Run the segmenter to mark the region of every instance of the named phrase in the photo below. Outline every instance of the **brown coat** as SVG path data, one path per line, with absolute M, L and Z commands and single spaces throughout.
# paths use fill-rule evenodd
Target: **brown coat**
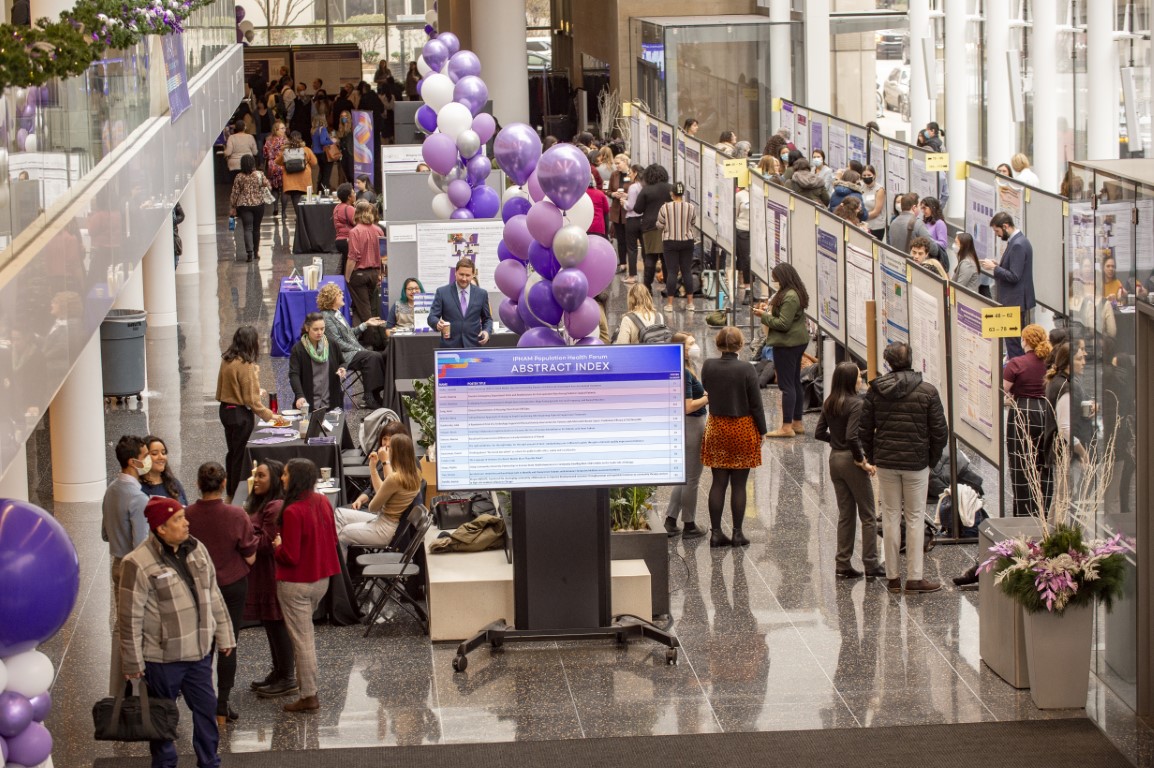
M 290 173 L 286 170 L 283 171 L 283 191 L 287 193 L 295 191 L 304 193 L 312 183 L 312 174 L 311 169 L 319 164 L 315 155 L 306 145 L 304 149 L 306 158 L 306 168 L 298 173 Z M 285 165 L 283 149 L 275 158 L 275 164 L 283 169 Z
M 625 211 L 621 201 L 614 197 L 614 193 L 622 188 L 626 190 L 629 188 L 621 183 L 623 176 L 621 172 L 616 170 L 610 175 L 608 195 L 611 202 L 610 213 L 609 219 L 611 223 L 618 224 L 624 224 L 625 218 Z M 631 181 L 631 184 L 637 182 Z

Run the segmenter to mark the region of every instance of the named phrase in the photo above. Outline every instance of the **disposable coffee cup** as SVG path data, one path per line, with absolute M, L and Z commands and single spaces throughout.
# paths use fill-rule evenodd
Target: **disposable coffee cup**
M 302 440 L 306 438 L 308 430 L 309 424 L 308 419 L 301 419 L 298 423 L 299 435 Z
M 321 467 L 320 470 L 320 477 L 323 482 L 328 482 L 331 480 L 332 472 L 331 468 L 327 467 Z
M 1085 400 L 1081 402 L 1081 409 L 1083 418 L 1090 418 L 1093 416 L 1094 400 Z
M 451 324 L 446 321 L 442 328 L 442 336 L 447 339 L 450 338 L 451 332 Z

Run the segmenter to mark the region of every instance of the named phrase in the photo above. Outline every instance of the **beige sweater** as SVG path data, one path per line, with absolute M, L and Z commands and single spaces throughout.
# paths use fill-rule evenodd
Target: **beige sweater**
M 260 418 L 267 421 L 275 416 L 261 401 L 259 381 L 259 367 L 252 363 L 246 363 L 239 359 L 229 361 L 222 361 L 218 377 L 216 399 L 222 403 L 249 407 Z

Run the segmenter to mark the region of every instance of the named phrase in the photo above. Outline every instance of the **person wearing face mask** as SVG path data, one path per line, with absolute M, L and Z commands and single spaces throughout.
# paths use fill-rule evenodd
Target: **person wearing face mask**
M 1032 270 L 1032 246 L 1027 238 L 1015 227 L 1011 215 L 1001 210 L 990 219 L 990 226 L 996 235 L 1006 243 L 1001 260 L 985 259 L 981 261 L 982 268 L 993 274 L 995 285 L 995 299 L 1003 306 L 1018 306 L 1022 312 L 1020 321 L 1023 326 L 1030 324 L 1036 302 Z M 1007 358 L 1011 359 L 1025 353 L 1019 338 L 1006 338 L 1005 345 Z
M 862 184 L 862 197 L 867 217 L 866 225 L 872 236 L 879 240 L 884 240 L 887 222 L 885 217 L 886 205 L 886 191 L 878 180 L 875 168 L 871 165 L 866 165 L 863 171 L 861 180 Z
M 311 110 L 308 105 L 302 105 L 291 87 L 283 89 L 281 96 L 284 107 L 284 114 L 289 134 L 295 131 L 299 132 L 301 136 L 309 136 L 311 132 Z
M 822 181 L 825 185 L 827 194 L 832 195 L 835 180 L 833 170 L 825 163 L 825 152 L 819 149 L 812 152 L 811 163 L 811 167 L 813 171 Z

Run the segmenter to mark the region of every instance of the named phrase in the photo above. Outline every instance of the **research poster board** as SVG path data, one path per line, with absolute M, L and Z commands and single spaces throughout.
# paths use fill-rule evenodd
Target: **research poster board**
M 850 124 L 848 127 L 848 159 L 860 162 L 863 166 L 868 163 L 867 146 L 869 132 L 864 128 Z M 885 179 L 884 174 L 879 177 Z
M 676 182 L 680 182 L 685 185 L 686 191 L 686 201 L 696 203 L 696 202 L 690 195 L 689 187 L 685 177 L 685 158 L 686 148 L 685 135 L 678 129 L 676 138 L 675 155 L 675 161 L 673 169 L 671 171 L 671 178 Z
M 792 142 L 792 136 L 796 133 L 795 122 L 795 108 L 792 102 L 782 100 L 780 122 L 780 127 L 788 130 Z
M 419 164 L 424 162 L 421 144 L 407 144 L 405 145 L 380 145 L 379 149 L 383 174 L 403 172 L 414 172 Z
M 643 165 L 641 155 L 642 135 L 641 119 L 643 114 L 638 106 L 634 103 L 629 119 L 630 130 L 629 145 L 629 153 L 634 163 Z
M 815 112 L 810 112 L 810 154 L 815 151 L 820 150 L 827 154 L 826 160 L 828 161 L 828 154 L 825 139 L 825 132 L 826 118 L 822 115 Z
M 829 126 L 829 144 L 827 152 L 827 159 L 831 168 L 838 169 L 847 167 L 847 132 L 843 123 L 834 120 Z
M 1032 244 L 1034 256 L 1034 278 L 1036 298 L 1039 303 L 1057 312 L 1065 314 L 1068 300 L 1066 265 L 1062 255 L 1065 251 L 1065 243 L 1067 202 L 1062 198 L 1027 188 L 1025 194 L 1023 231 Z M 1139 222 L 1136 239 L 1129 250 L 1136 255 L 1138 269 L 1143 272 L 1154 268 L 1154 240 L 1150 214 L 1154 214 L 1154 201 L 1140 200 L 1136 204 L 1139 209 Z M 1117 263 L 1118 274 L 1124 279 L 1131 268 L 1132 259 L 1124 265 L 1121 255 Z M 1131 213 L 1125 212 L 1125 236 L 1129 238 L 1131 229 L 1128 225 Z
M 913 263 L 910 272 L 910 293 L 909 334 L 914 370 L 920 372 L 924 380 L 937 388 L 948 414 L 949 401 L 947 345 L 946 341 L 947 309 L 945 296 L 946 284 L 939 276 Z
M 683 172 L 679 163 L 679 173 L 683 173 L 682 181 L 685 185 L 689 201 L 698 206 L 699 212 L 699 226 L 704 227 L 704 212 L 702 175 L 701 171 L 702 159 L 702 143 L 695 139 L 685 136 L 685 155 Z
M 879 256 L 876 266 L 876 286 L 874 294 L 878 303 L 878 317 L 879 327 L 877 352 L 880 372 L 890 372 L 884 360 L 884 350 L 887 345 L 896 341 L 909 343 L 909 263 L 903 255 L 884 246 L 879 245 Z
M 646 134 L 647 138 L 647 165 L 655 163 L 661 164 L 660 153 L 659 124 L 655 118 L 649 116 L 647 119 L 647 130 Z M 668 166 L 665 167 L 669 170 Z
M 997 338 L 982 338 L 982 309 L 999 306 L 991 300 L 960 288 L 953 287 L 953 311 L 951 315 L 951 336 L 953 343 L 952 394 L 954 434 L 995 466 L 1001 468 L 1002 460 L 1000 360 L 1000 345 Z
M 887 201 L 893 201 L 896 195 L 904 194 L 910 191 L 908 173 L 907 147 L 895 141 L 886 140 L 886 178 Z
M 735 253 L 735 207 L 736 179 L 723 176 L 723 164 L 719 162 L 716 168 L 717 177 L 716 182 L 717 193 L 716 198 L 716 224 L 717 230 L 716 239 L 719 246 L 731 254 Z
M 357 44 L 348 45 L 323 45 L 301 49 L 293 48 L 293 74 L 295 81 L 307 83 L 311 94 L 313 81 L 320 78 L 327 93 L 337 93 L 343 84 L 355 85 L 363 79 L 361 50 Z
M 810 136 L 809 119 L 808 111 L 794 104 L 795 128 L 793 132 L 793 141 L 796 147 L 804 156 L 808 158 L 810 154 L 809 147 Z
M 816 221 L 816 280 L 817 292 L 810 297 L 816 297 L 818 325 L 825 333 L 845 345 L 845 310 L 842 290 L 845 278 L 843 249 L 845 222 L 826 211 L 818 209 Z
M 817 280 L 817 258 L 816 225 L 818 208 L 807 201 L 795 198 L 790 222 L 791 230 L 791 246 L 790 253 L 792 263 L 799 274 L 811 299 L 805 313 L 813 320 L 818 321 Z
M 846 324 L 846 346 L 854 354 L 863 359 L 868 358 L 868 326 L 866 308 L 866 303 L 874 299 L 874 243 L 869 235 L 853 227 L 846 227 L 850 237 L 845 244 L 845 292 Z
M 717 185 L 718 177 L 718 152 L 712 147 L 703 143 L 701 167 L 701 212 L 702 230 L 705 235 L 712 239 L 717 237 L 717 201 L 718 189 Z
M 771 268 L 768 255 L 767 236 L 768 230 L 766 220 L 767 207 L 766 192 L 767 183 L 758 178 L 753 177 L 748 188 L 750 198 L 749 205 L 750 215 L 750 261 L 752 274 L 768 284 Z
M 927 197 L 938 197 L 937 174 L 926 170 L 924 153 L 915 151 L 912 158 L 909 162 L 910 182 L 910 191 L 918 193 L 919 199 Z
M 893 213 L 893 201 L 900 192 L 889 189 L 886 171 L 886 139 L 876 132 L 869 135 L 869 164 L 874 166 L 876 173 L 876 178 L 881 181 L 887 193 L 887 205 L 890 209 L 887 213 L 887 220 Z
M 657 126 L 659 143 L 658 150 L 659 164 L 663 166 L 672 178 L 674 174 L 674 149 L 673 140 L 674 134 L 673 127 L 664 123 L 658 123 Z
M 462 257 L 472 258 L 477 267 L 477 279 L 480 286 L 490 292 L 490 298 L 496 291 L 494 273 L 498 262 L 497 247 L 503 236 L 504 223 L 500 220 L 456 220 L 441 222 L 426 222 L 417 224 L 416 229 L 418 264 L 417 277 L 428 292 L 452 282 L 455 264 Z M 390 229 L 390 238 L 395 237 L 395 229 Z
M 793 199 L 787 191 L 780 187 L 771 183 L 766 186 L 766 240 L 768 267 L 770 271 L 779 263 L 792 261 L 791 252 L 790 227 L 792 201 Z
M 977 177 L 974 166 L 970 165 L 966 185 L 965 230 L 973 239 L 976 252 L 979 260 L 992 259 L 996 257 L 994 246 L 994 237 L 989 225 L 990 220 L 996 211 L 994 186 L 991 179 L 987 181 Z

